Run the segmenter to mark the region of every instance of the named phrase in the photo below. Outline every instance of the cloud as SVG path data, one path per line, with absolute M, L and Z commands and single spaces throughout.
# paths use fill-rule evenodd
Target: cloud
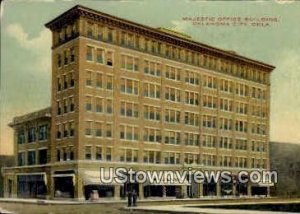
M 295 3 L 295 0 L 275 0 L 276 3 L 281 4 L 288 4 Z
M 29 38 L 28 34 L 23 28 L 20 24 L 15 23 L 7 26 L 6 31 L 8 35 L 16 40 L 17 40 L 18 44 L 23 48 L 30 51 L 35 55 L 35 58 L 32 58 L 33 62 L 31 66 L 33 70 L 37 70 L 38 72 L 41 68 L 45 69 L 44 72 L 48 72 L 51 68 L 51 54 L 50 50 L 51 44 L 51 34 L 50 30 L 46 29 L 42 30 L 37 37 Z
M 41 50 L 41 48 L 47 48 L 47 51 L 49 48 L 49 44 L 51 41 L 51 32 L 47 29 L 42 30 L 38 36 L 34 38 L 30 39 L 29 38 L 28 33 L 25 32 L 23 28 L 20 24 L 14 23 L 16 24 L 11 24 L 7 26 L 6 30 L 9 36 L 16 39 L 23 48 L 30 49 L 30 50 L 37 49 Z

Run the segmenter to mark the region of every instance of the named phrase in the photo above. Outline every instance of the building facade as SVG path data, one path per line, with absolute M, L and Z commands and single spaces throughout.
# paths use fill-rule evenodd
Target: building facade
M 163 28 L 156 29 L 116 17 L 81 6 L 75 6 L 45 25 L 52 31 L 52 72 L 51 131 L 48 146 L 49 162 L 42 167 L 33 167 L 27 170 L 35 170 L 43 173 L 46 181 L 46 195 L 51 198 L 60 197 L 68 197 L 80 199 L 89 198 L 91 190 L 98 190 L 99 197 L 124 197 L 128 188 L 136 188 L 140 198 L 155 196 L 174 196 L 179 192 L 182 197 L 192 197 L 234 195 L 268 194 L 268 188 L 234 183 L 225 186 L 219 183 L 161 185 L 141 184 L 121 185 L 117 184 L 105 185 L 100 182 L 99 167 L 121 167 L 132 168 L 136 170 L 182 170 L 188 167 L 198 170 L 228 170 L 235 174 L 242 170 L 269 169 L 269 123 L 270 101 L 270 76 L 273 66 L 241 56 L 232 51 L 224 51 L 192 40 L 189 36 Z M 12 182 L 16 182 L 16 168 L 5 169 L 15 176 Z

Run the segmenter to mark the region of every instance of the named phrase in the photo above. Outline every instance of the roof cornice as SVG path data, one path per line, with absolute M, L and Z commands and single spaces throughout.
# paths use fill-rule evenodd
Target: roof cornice
M 116 26 L 122 29 L 127 30 L 134 32 L 156 39 L 180 46 L 210 55 L 212 55 L 237 61 L 240 61 L 241 63 L 250 64 L 263 70 L 271 72 L 276 67 L 263 62 L 255 60 L 239 55 L 235 53 L 217 48 L 189 39 L 174 35 L 175 34 L 168 33 L 155 28 L 144 25 L 137 23 L 121 18 L 79 5 L 76 5 L 46 24 L 44 25 L 49 29 L 53 30 L 61 28 L 65 24 L 74 21 L 75 18 L 82 17 L 97 21 L 101 21 L 112 26 Z

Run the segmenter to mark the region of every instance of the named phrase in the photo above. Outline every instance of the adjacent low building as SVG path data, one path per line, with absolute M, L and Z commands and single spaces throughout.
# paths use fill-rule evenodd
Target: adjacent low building
M 51 108 L 16 118 L 11 125 L 15 129 L 16 167 L 5 169 L 6 196 L 29 197 L 39 197 L 88 199 L 93 191 L 101 197 L 124 197 L 129 189 L 136 189 L 140 198 L 149 197 L 163 197 L 179 195 L 183 197 L 225 196 L 269 194 L 269 187 L 257 185 L 236 183 L 226 184 L 206 182 L 198 185 L 178 182 L 171 185 L 163 182 L 155 185 L 148 182 L 131 184 L 101 183 L 99 168 L 122 167 L 152 171 L 193 169 L 213 171 L 227 169 L 235 175 L 242 170 L 248 171 L 269 169 L 270 76 L 273 66 L 241 56 L 231 51 L 226 51 L 197 42 L 187 35 L 161 28 L 156 29 L 81 6 L 75 6 L 45 25 L 52 31 L 52 89 Z

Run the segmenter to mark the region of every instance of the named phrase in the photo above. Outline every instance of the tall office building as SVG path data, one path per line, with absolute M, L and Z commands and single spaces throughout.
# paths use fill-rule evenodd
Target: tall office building
M 273 66 L 241 56 L 232 51 L 226 51 L 197 42 L 187 35 L 163 28 L 153 28 L 81 6 L 75 6 L 45 25 L 52 31 L 52 71 L 51 132 L 47 146 L 48 162 L 42 164 L 37 161 L 32 165 L 5 169 L 7 186 L 6 194 L 16 195 L 22 185 L 25 190 L 32 185 L 39 186 L 29 178 L 31 173 L 38 175 L 38 182 L 44 181 L 44 189 L 41 194 L 34 190 L 29 191 L 31 196 L 72 197 L 79 199 L 88 198 L 93 190 L 98 190 L 99 197 L 124 197 L 128 188 L 136 188 L 140 198 L 155 196 L 163 197 L 170 196 L 192 197 L 253 194 L 268 194 L 269 186 L 234 183 L 227 184 L 207 182 L 200 184 L 177 183 L 169 184 L 162 182 L 155 185 L 149 183 L 121 184 L 113 183 L 109 185 L 100 182 L 99 168 L 120 167 L 132 168 L 136 170 L 183 170 L 189 168 L 196 170 L 228 170 L 235 174 L 242 170 L 269 169 L 269 123 L 270 101 L 270 76 Z M 28 127 L 26 135 L 32 135 L 29 123 L 15 126 L 16 138 Z M 39 147 L 29 151 L 22 151 L 29 161 L 32 151 L 38 152 Z M 16 143 L 16 157 L 22 158 L 19 150 L 23 145 Z M 24 144 L 30 144 L 24 137 Z

